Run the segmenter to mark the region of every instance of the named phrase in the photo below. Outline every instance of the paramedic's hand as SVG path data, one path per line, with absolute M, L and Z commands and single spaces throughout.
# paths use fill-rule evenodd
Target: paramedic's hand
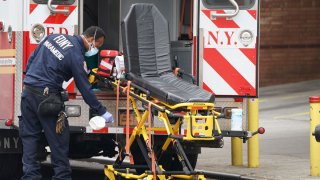
M 113 123 L 114 122 L 113 119 L 112 114 L 108 112 L 107 112 L 101 116 L 105 119 L 106 123 Z

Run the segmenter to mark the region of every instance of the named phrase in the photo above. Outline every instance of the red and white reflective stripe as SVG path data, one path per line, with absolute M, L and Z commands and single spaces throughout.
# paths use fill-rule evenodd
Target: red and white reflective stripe
M 70 15 L 69 16 L 63 15 L 65 14 L 60 14 L 52 15 L 48 16 L 44 22 L 46 24 L 70 24 L 70 23 L 72 24 L 73 22 L 69 22 L 74 18 L 72 17 L 78 14 L 72 12 L 76 9 L 76 6 L 69 6 L 69 11 Z M 64 7 L 62 6 L 57 6 L 56 9 L 64 9 Z
M 257 27 L 257 17 L 256 10 L 240 10 L 238 15 L 231 19 L 223 18 L 217 18 L 211 19 L 211 13 L 221 13 L 219 14 L 227 13 L 227 10 L 220 10 L 214 11 L 205 9 L 200 12 L 200 28 L 204 29 L 203 36 L 204 34 L 203 55 L 203 87 L 217 95 L 226 95 L 243 96 L 248 94 L 252 96 L 256 96 L 256 49 Z M 247 45 L 240 42 L 239 36 L 242 30 L 250 30 L 253 34 L 253 40 Z
M 73 21 L 76 19 L 78 19 L 78 10 L 77 6 L 69 6 L 53 5 L 54 8 L 59 9 L 64 9 L 64 7 L 68 7 L 69 13 L 69 15 L 59 14 L 51 15 L 47 5 L 31 4 L 30 3 L 29 10 L 29 16 L 28 23 L 31 24 L 39 23 L 50 24 L 67 24 L 74 25 L 78 23 Z
M 66 82 L 65 80 L 62 85 L 62 87 L 67 90 L 69 91 L 67 92 L 73 92 L 74 90 L 74 85 L 75 87 L 74 83 L 74 79 L 72 77 L 70 80 Z
M 109 63 L 109 58 L 105 58 L 101 61 L 100 65 L 103 66 L 101 68 L 109 70 L 112 70 L 113 65 Z
M 103 133 L 112 134 L 126 134 L 126 128 L 122 127 L 106 127 L 100 130 L 94 130 L 89 126 L 87 126 L 86 129 L 86 133 L 100 133 L 105 134 Z M 151 134 L 162 135 L 167 135 L 167 133 L 166 131 L 162 131 L 158 130 L 160 131 L 151 131 Z M 182 129 L 180 135 L 186 135 L 187 132 L 186 129 Z M 132 133 L 134 128 L 129 128 L 129 132 Z

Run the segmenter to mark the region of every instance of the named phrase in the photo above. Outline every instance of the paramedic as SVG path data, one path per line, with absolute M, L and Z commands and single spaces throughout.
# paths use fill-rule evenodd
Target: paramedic
M 68 81 L 73 77 L 76 85 L 83 97 L 85 102 L 109 123 L 113 121 L 112 115 L 106 109 L 97 99 L 92 90 L 87 78 L 88 71 L 84 60 L 84 56 L 92 56 L 98 53 L 98 49 L 102 46 L 106 37 L 104 31 L 100 28 L 95 26 L 91 26 L 80 36 L 72 36 L 60 34 L 56 34 L 48 35 L 37 47 L 28 60 L 24 82 L 24 86 L 21 99 L 21 116 L 19 116 L 19 129 L 20 135 L 23 145 L 23 155 L 22 159 L 23 167 L 23 174 L 22 179 L 38 180 L 42 179 L 40 171 L 40 164 L 37 159 L 37 149 L 42 130 L 50 147 L 51 153 L 51 162 L 53 166 L 54 174 L 52 179 L 57 180 L 67 180 L 71 179 L 71 170 L 68 158 L 69 146 L 69 128 L 67 120 L 63 120 L 63 130 L 57 132 L 57 121 L 59 113 L 55 113 L 56 110 L 63 111 L 64 104 L 61 95 L 63 91 L 62 85 L 63 81 Z

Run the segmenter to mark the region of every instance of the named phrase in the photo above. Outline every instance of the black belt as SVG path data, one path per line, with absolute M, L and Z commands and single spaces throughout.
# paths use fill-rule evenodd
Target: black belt
M 49 89 L 48 95 L 45 95 L 44 92 L 45 88 L 41 89 L 43 88 L 36 88 L 31 86 L 25 85 L 24 84 L 23 90 L 27 91 L 28 92 L 32 93 L 39 96 L 46 97 L 51 94 L 58 94 L 60 91 Z

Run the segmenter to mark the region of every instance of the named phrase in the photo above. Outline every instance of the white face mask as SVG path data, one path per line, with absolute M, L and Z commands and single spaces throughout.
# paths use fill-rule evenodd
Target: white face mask
M 85 54 L 86 57 L 90 57 L 95 55 L 99 52 L 98 48 L 95 47 L 95 38 L 97 29 L 94 34 L 93 41 L 89 47 L 89 49 Z M 87 43 L 89 44 L 89 43 L 86 38 L 84 38 Z

